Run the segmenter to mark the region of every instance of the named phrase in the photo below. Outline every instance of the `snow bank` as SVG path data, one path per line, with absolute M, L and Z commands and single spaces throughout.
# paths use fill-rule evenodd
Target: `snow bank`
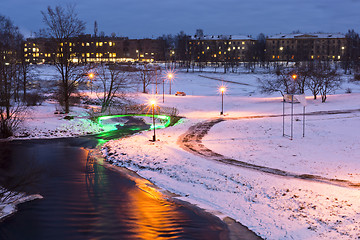
M 356 187 L 347 187 L 288 177 L 283 177 L 225 164 L 187 152 L 181 147 L 180 138 L 192 126 L 205 120 L 218 118 L 221 107 L 221 98 L 215 90 L 219 82 L 207 80 L 199 75 L 179 72 L 173 88 L 177 91 L 185 91 L 188 95 L 184 97 L 165 95 L 165 103 L 160 106 L 176 106 L 185 118 L 182 123 L 170 128 L 158 130 L 156 143 L 148 141 L 152 138 L 152 132 L 144 132 L 134 136 L 106 143 L 101 151 L 107 159 L 115 165 L 131 169 L 160 187 L 180 195 L 182 199 L 198 205 L 211 211 L 232 217 L 266 239 L 355 239 L 360 237 L 360 193 L 359 189 L 360 169 L 358 158 L 360 154 L 360 138 L 358 134 L 360 113 L 358 103 L 360 99 L 360 93 L 330 95 L 326 104 L 308 97 L 307 111 L 317 114 L 306 117 L 305 139 L 302 136 L 302 116 L 295 116 L 294 127 L 294 137 L 292 141 L 282 135 L 282 117 L 243 118 L 253 116 L 282 115 L 281 96 L 262 97 L 257 94 L 252 85 L 257 81 L 253 76 L 211 74 L 217 77 L 226 77 L 230 80 L 252 84 L 248 86 L 228 83 L 228 95 L 224 96 L 225 120 L 212 127 L 201 143 L 213 151 L 229 158 L 300 174 L 314 174 L 325 178 L 351 181 Z M 295 113 L 302 113 L 302 108 L 298 103 L 295 107 Z M 286 117 L 286 132 L 290 131 L 289 118 Z M 286 109 L 288 114 L 291 106 L 287 104 Z

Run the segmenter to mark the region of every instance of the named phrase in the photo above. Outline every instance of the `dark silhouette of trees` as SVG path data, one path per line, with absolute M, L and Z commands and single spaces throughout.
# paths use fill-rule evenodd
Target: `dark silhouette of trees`
M 149 64 L 145 63 L 139 67 L 138 78 L 142 85 L 142 91 L 143 93 L 147 93 L 147 88 L 150 84 L 154 82 L 156 72 L 154 71 L 157 71 L 155 67 L 154 67 Z
M 19 84 L 21 80 L 20 69 L 20 61 L 22 53 L 22 48 L 23 36 L 19 33 L 18 27 L 14 26 L 11 20 L 5 17 L 0 15 L 0 138 L 5 138 L 11 136 L 21 122 L 22 118 L 21 113 L 23 113 L 23 108 L 20 102 L 15 102 L 19 98 L 18 94 Z
M 101 112 L 103 113 L 110 109 L 111 105 L 115 102 L 115 98 L 119 97 L 125 88 L 128 88 L 130 83 L 126 66 L 118 65 L 116 64 L 112 65 L 108 65 L 108 66 L 103 63 L 96 65 L 95 69 L 95 77 L 96 87 L 96 94 L 101 104 Z
M 343 58 L 342 62 L 342 66 L 345 71 L 345 75 L 349 70 L 351 75 L 351 69 L 357 69 L 360 64 L 360 37 L 358 33 L 356 33 L 353 29 L 348 31 L 348 32 L 345 36 L 346 40 L 346 44 Z
M 322 102 L 326 102 L 328 94 L 340 88 L 342 81 L 337 71 L 336 67 L 332 66 L 328 61 L 322 62 L 319 61 L 314 63 L 313 70 L 310 78 L 307 85 L 312 92 L 315 100 L 316 98 L 316 94 L 320 93 L 321 95 Z
M 64 108 L 65 113 L 68 113 L 70 109 L 70 97 L 76 90 L 79 83 L 82 79 L 82 73 L 80 72 L 79 63 L 72 61 L 74 54 L 72 51 L 73 47 L 70 39 L 79 35 L 82 34 L 85 29 L 85 23 L 79 19 L 73 5 L 67 5 L 67 7 L 56 6 L 54 9 L 49 6 L 46 12 L 41 12 L 43 16 L 43 20 L 47 27 L 45 30 L 46 35 L 52 39 L 54 43 L 54 52 L 56 53 L 53 60 L 57 70 L 61 78 L 58 84 L 58 98 L 59 102 Z
M 322 102 L 326 102 L 328 94 L 338 89 L 342 82 L 336 68 L 328 61 L 313 61 L 309 62 L 305 62 L 299 63 L 292 67 L 288 68 L 279 65 L 276 69 L 275 76 L 268 79 L 258 79 L 261 93 L 269 93 L 280 92 L 284 97 L 284 94 L 304 94 L 306 89 L 310 90 L 313 95 L 314 99 L 316 99 L 318 94 L 321 94 Z

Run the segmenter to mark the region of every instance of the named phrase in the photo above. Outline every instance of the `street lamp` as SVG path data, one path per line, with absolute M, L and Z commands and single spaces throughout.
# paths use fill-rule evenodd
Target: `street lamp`
M 296 93 L 295 92 L 295 83 L 298 76 L 297 74 L 292 74 L 292 76 L 291 76 L 294 81 L 293 84 L 292 94 Z
M 162 82 L 163 84 L 163 89 L 162 94 L 163 92 L 163 104 L 164 102 L 164 85 L 165 79 L 164 77 Z
M 174 76 L 171 72 L 167 74 L 167 76 L 169 80 L 170 85 L 169 92 L 171 96 L 171 83 L 172 79 Z
M 155 113 L 156 100 L 152 99 L 151 101 L 150 99 L 150 104 L 152 108 L 152 114 L 153 122 L 153 126 L 154 134 L 152 140 L 154 143 L 156 140 L 156 135 L 155 128 L 156 130 L 155 124 L 155 120 L 154 111 Z
M 95 74 L 91 72 L 88 74 L 88 77 L 90 80 L 91 94 L 92 92 L 92 81 L 95 76 Z
M 222 86 L 219 88 L 219 89 L 221 93 L 222 99 L 222 106 L 221 110 L 220 115 L 223 115 L 223 97 L 225 90 L 226 92 L 226 87 Z

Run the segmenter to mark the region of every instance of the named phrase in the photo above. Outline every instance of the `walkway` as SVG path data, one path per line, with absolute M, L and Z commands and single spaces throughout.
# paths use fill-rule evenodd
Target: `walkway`
M 299 174 L 264 166 L 252 164 L 235 159 L 229 158 L 213 151 L 205 146 L 202 142 L 203 137 L 205 136 L 214 125 L 224 121 L 257 118 L 282 117 L 282 115 L 268 115 L 264 116 L 253 116 L 233 118 L 221 118 L 211 119 L 191 126 L 186 133 L 180 136 L 177 143 L 185 150 L 189 152 L 203 157 L 212 160 L 235 166 L 249 169 L 283 177 L 289 177 L 311 181 L 325 183 L 340 186 L 355 188 L 360 188 L 360 184 L 351 182 L 351 181 L 339 179 L 332 179 L 320 176 L 308 174 Z M 306 115 L 323 115 L 344 114 L 360 112 L 360 109 L 355 109 L 353 110 L 345 110 L 323 111 L 307 113 Z

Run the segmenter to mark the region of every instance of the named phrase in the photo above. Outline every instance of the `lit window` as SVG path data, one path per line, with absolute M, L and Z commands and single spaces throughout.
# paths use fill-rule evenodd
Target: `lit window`
M 219 51 L 219 55 L 221 55 L 221 51 Z
M 90 53 L 86 53 L 86 57 L 90 57 Z
M 245 50 L 245 47 L 242 47 L 242 50 Z
M 343 46 L 340 48 L 343 50 L 346 48 Z
M 27 48 L 24 48 L 24 51 L 27 52 Z
M 72 46 L 72 43 L 70 41 L 69 46 Z
M 209 46 L 208 45 L 207 50 L 209 50 Z
M 280 47 L 279 50 L 282 51 L 283 51 L 283 47 Z
M 35 52 L 36 52 L 36 48 L 33 48 L 32 51 Z
M 90 44 L 88 43 L 86 43 L 86 46 L 90 46 Z
M 228 50 L 229 51 L 232 49 L 229 47 Z
M 116 57 L 116 53 L 113 53 L 113 57 Z
M 339 61 L 341 57 L 342 56 L 338 56 Z
M 237 48 L 240 50 L 240 47 Z
M 243 40 L 242 44 L 244 45 L 245 43 Z
M 99 46 L 103 46 L 103 42 L 99 42 Z
M 112 42 L 109 42 L 109 46 L 112 46 Z
M 96 46 L 99 46 L 99 44 L 100 43 L 96 42 Z
M 112 53 L 109 53 L 109 57 L 112 57 Z
M 85 46 L 84 42 L 83 44 L 82 42 L 82 46 Z
M 60 46 L 63 46 L 63 43 L 60 43 Z

